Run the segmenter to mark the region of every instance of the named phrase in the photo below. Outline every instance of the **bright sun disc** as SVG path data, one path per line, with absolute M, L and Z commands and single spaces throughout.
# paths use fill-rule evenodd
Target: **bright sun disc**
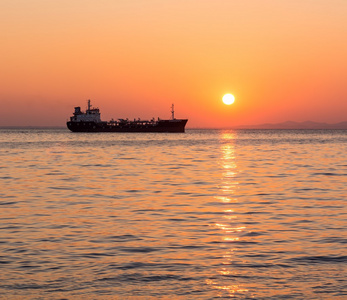
M 231 94 L 225 94 L 222 99 L 223 103 L 227 105 L 230 105 L 234 103 L 235 99 L 235 97 Z

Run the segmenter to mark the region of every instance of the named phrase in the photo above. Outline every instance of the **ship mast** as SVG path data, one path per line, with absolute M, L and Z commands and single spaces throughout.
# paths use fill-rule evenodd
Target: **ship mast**
M 175 119 L 174 114 L 174 104 L 172 104 L 171 109 L 172 118 L 171 116 L 172 120 L 174 120 Z
M 88 99 L 88 110 L 90 110 L 91 104 L 90 103 L 90 99 Z

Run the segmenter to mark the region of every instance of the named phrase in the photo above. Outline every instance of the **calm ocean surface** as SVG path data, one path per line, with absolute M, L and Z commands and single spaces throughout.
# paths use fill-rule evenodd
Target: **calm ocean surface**
M 0 129 L 0 299 L 212 299 L 227 298 L 248 299 L 347 299 L 347 131 L 254 130 L 240 131 L 206 130 L 189 130 L 184 134 L 72 133 L 65 129 Z

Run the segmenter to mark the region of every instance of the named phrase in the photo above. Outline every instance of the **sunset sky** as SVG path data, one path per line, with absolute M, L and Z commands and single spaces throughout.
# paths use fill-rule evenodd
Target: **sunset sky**
M 63 126 L 72 113 L 74 105 L 85 108 L 87 99 L 100 108 L 102 119 L 170 117 L 170 105 L 175 104 L 177 118 L 189 118 L 188 128 L 224 127 L 291 121 L 312 121 L 333 123 L 347 121 L 347 0 L 251 0 L 247 1 L 225 0 L 61 0 L 57 1 L 37 0 L 0 0 L 0 95 L 1 111 L 0 126 Z M 229 106 L 222 103 L 222 96 L 229 92 L 236 97 L 235 103 Z

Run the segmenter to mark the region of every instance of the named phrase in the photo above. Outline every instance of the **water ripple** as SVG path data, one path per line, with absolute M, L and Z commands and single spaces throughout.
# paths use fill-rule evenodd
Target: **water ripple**
M 187 130 L 187 134 L 73 134 L 64 129 L 36 130 L 18 130 L 0 130 L 1 181 L 4 187 L 0 192 L 0 280 L 0 296 L 11 299 L 225 299 L 342 299 L 347 295 L 346 268 L 346 191 L 347 131 L 253 131 Z

